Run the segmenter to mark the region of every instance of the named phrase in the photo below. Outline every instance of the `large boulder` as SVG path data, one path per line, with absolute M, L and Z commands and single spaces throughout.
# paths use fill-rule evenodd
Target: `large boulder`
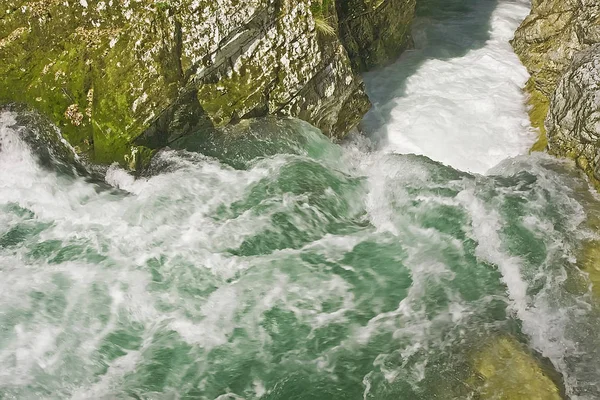
M 410 23 L 414 17 L 416 0 L 344 0 L 337 3 L 339 22 L 340 37 L 349 54 L 353 68 L 357 71 L 365 71 L 377 66 L 383 65 L 396 59 L 403 50 L 412 45 L 412 39 L 410 33 Z
M 557 87 L 552 96 L 546 126 L 549 150 L 554 154 L 575 159 L 580 166 L 597 185 L 600 181 L 600 43 L 576 54 L 573 61 L 558 83 Z
M 531 74 L 531 78 L 526 88 L 530 95 L 530 114 L 533 125 L 540 129 L 542 137 L 535 149 L 542 150 L 546 147 L 544 122 L 547 115 L 550 99 L 559 81 L 571 63 L 575 54 L 588 47 L 600 42 L 600 2 L 596 0 L 532 0 L 532 12 L 523 22 L 516 32 L 512 42 L 514 49 Z
M 0 103 L 23 102 L 49 116 L 78 151 L 90 155 L 94 161 L 127 163 L 134 167 L 150 155 L 153 148 L 159 148 L 191 132 L 206 131 L 247 118 L 269 115 L 290 115 L 310 122 L 331 137 L 341 137 L 358 123 L 370 105 L 359 76 L 352 69 L 348 54 L 338 37 L 338 10 L 347 0 L 281 0 L 20 0 L 3 0 L 0 9 Z M 387 29 L 408 30 L 407 26 L 396 25 Z

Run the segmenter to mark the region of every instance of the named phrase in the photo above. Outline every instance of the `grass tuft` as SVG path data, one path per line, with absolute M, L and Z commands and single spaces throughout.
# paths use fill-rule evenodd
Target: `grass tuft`
M 334 36 L 336 32 L 334 28 L 328 21 L 321 17 L 314 16 L 315 26 L 318 32 L 319 32 L 326 36 Z

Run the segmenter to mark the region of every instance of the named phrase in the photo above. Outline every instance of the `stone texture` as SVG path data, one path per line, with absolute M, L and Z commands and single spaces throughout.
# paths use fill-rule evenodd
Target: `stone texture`
M 546 146 L 544 122 L 547 114 L 550 99 L 560 78 L 569 66 L 575 54 L 596 43 L 600 43 L 600 2 L 596 0 L 532 0 L 532 12 L 524 21 L 515 34 L 515 38 L 512 42 L 514 49 L 530 72 L 531 78 L 526 88 L 530 95 L 530 113 L 532 124 L 541 130 L 541 140 L 533 149 L 542 151 Z
M 600 44 L 590 47 L 574 56 L 574 60 L 558 83 L 550 102 L 549 114 L 546 120 L 546 126 L 550 151 L 554 154 L 575 159 L 579 165 L 596 183 L 600 182 Z
M 542 92 L 547 98 L 551 96 L 559 79 L 570 64 L 575 53 L 595 43 L 600 43 L 600 3 L 596 0 L 533 0 L 532 5 L 532 12 L 524 21 L 515 34 L 513 45 L 516 52 L 530 72 L 536 89 Z
M 533 150 L 547 150 L 552 154 L 574 159 L 579 167 L 585 171 L 596 188 L 600 188 L 600 2 L 596 0 L 533 0 L 531 14 L 516 32 L 513 46 L 532 76 L 526 88 L 530 95 L 530 114 L 533 125 L 540 128 L 541 138 Z M 597 240 L 584 245 L 583 256 L 578 258 L 583 269 L 589 273 L 595 295 L 599 293 L 600 281 Z M 592 229 L 598 229 L 597 223 L 593 223 Z
M 347 10 L 351 0 L 280 0 L 36 0 L 4 0 L 0 6 L 0 104 L 14 102 L 23 103 L 41 111 L 60 127 L 64 135 L 79 152 L 90 155 L 94 161 L 106 163 L 115 160 L 134 168 L 152 154 L 151 149 L 163 146 L 192 131 L 206 131 L 247 118 L 269 115 L 290 115 L 309 121 L 331 137 L 341 137 L 358 123 L 370 105 L 356 71 L 397 53 L 402 46 L 390 45 L 398 38 L 405 38 L 415 0 L 369 2 L 369 22 L 361 22 L 365 32 L 369 23 L 374 24 L 368 36 L 360 36 L 361 47 L 375 43 L 377 57 L 365 56 L 367 61 L 353 70 L 346 50 L 339 39 L 337 27 L 351 25 L 345 12 L 343 22 L 338 21 L 338 10 Z M 406 17 L 387 26 L 393 16 L 391 10 Z

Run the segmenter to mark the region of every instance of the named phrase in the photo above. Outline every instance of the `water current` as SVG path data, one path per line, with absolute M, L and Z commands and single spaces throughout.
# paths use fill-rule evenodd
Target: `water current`
M 529 126 L 521 88 L 527 77 L 507 42 L 529 8 L 523 0 L 425 0 L 420 2 L 414 35 L 416 47 L 394 64 L 364 77 L 375 107 L 363 122 L 364 136 L 355 135 L 342 144 L 333 144 L 316 129 L 301 121 L 268 119 L 243 122 L 214 143 L 161 151 L 143 176 L 135 177 L 115 165 L 105 169 L 91 168 L 73 158 L 66 145 L 46 146 L 47 141 L 58 143 L 59 132 L 21 109 L 0 111 L 0 399 L 234 399 L 305 400 L 388 399 L 600 399 L 600 312 L 587 275 L 577 261 L 583 242 L 596 237 L 588 222 L 597 217 L 600 203 L 572 164 L 541 154 L 526 154 L 536 135 Z

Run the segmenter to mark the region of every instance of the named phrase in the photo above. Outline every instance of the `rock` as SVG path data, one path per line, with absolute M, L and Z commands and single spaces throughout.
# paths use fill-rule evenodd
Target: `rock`
M 574 60 L 558 83 L 557 87 L 551 99 L 546 125 L 550 152 L 556 155 L 575 159 L 577 163 L 596 183 L 600 183 L 600 44 L 590 47 L 574 56 Z
M 0 117 L 1 121 L 17 133 L 19 137 L 29 148 L 33 156 L 36 158 L 39 165 L 50 170 L 59 171 L 64 175 L 75 176 L 73 175 L 86 176 L 90 175 L 77 156 L 73 148 L 62 138 L 59 130 L 48 118 L 22 105 L 12 105 L 0 107 Z M 3 152 L 2 139 L 0 136 L 0 152 Z
M 600 299 L 600 241 L 596 240 L 592 240 L 585 243 L 584 242 L 582 254 L 578 259 L 580 262 L 581 269 L 588 274 L 589 281 L 584 281 L 579 285 L 584 287 L 583 293 L 585 293 L 587 288 L 584 286 L 591 284 L 592 294 L 598 299 Z
M 542 150 L 546 147 L 544 122 L 546 117 L 551 97 L 560 79 L 569 66 L 576 53 L 592 45 L 600 42 L 600 3 L 596 0 L 532 0 L 532 12 L 523 22 L 516 32 L 512 44 L 516 52 L 531 74 L 531 78 L 527 85 L 526 89 L 530 96 L 530 115 L 533 125 L 541 130 L 541 141 L 535 146 L 533 150 Z
M 478 398 L 484 400 L 519 400 L 523 399 L 534 400 L 560 400 L 561 396 L 558 388 L 554 383 L 544 372 L 533 357 L 514 339 L 507 337 L 500 337 L 493 340 L 475 356 L 473 366 L 478 376 L 473 385 L 477 387 Z
M 412 39 L 410 35 L 410 23 L 414 17 L 416 0 L 346 0 L 338 2 L 339 27 L 341 40 L 348 52 L 354 69 L 358 71 L 365 71 L 377 66 L 383 65 L 396 59 L 400 53 L 412 44 Z
M 159 148 L 191 132 L 206 131 L 244 119 L 269 115 L 294 116 L 309 122 L 331 137 L 341 137 L 358 123 L 370 106 L 361 78 L 352 69 L 348 54 L 338 38 L 338 9 L 344 9 L 349 0 L 290 0 L 22 0 L 4 0 L 0 9 L 0 103 L 23 103 L 39 110 L 60 127 L 64 135 L 79 152 L 89 154 L 96 162 L 107 163 L 117 161 L 134 167 L 151 154 L 153 148 Z M 393 30 L 404 33 L 409 28 L 399 23 L 385 27 L 374 16 L 373 41 L 397 37 Z M 412 16 L 410 1 L 406 12 Z

